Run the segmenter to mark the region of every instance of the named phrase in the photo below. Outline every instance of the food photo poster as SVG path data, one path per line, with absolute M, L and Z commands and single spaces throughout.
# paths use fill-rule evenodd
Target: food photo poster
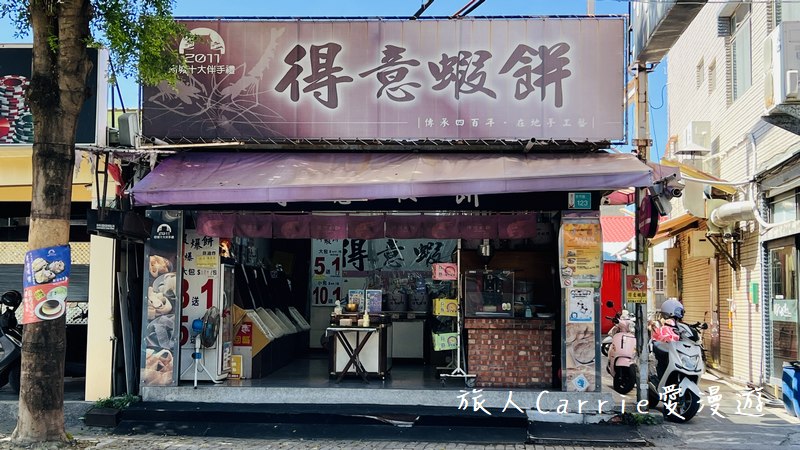
M 69 245 L 63 245 L 28 251 L 25 257 L 23 287 L 23 309 L 22 324 L 29 324 L 61 318 L 65 313 L 71 262 L 71 253 Z
M 180 314 L 179 298 L 182 258 L 177 257 L 181 254 L 183 242 L 183 215 L 181 211 L 146 211 L 147 217 L 153 220 L 151 235 L 145 246 L 144 276 L 145 296 L 142 325 L 143 353 L 141 357 L 141 385 L 146 386 L 176 386 L 178 381 L 177 371 L 179 364 L 175 362 L 178 352 L 180 329 L 178 321 Z

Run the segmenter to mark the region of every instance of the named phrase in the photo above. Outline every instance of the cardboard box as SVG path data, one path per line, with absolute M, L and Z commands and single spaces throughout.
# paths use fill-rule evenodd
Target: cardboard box
M 233 318 L 232 323 L 235 330 L 239 325 L 246 315 L 246 310 L 234 304 L 232 307 L 232 316 Z
M 458 348 L 458 333 L 433 333 L 433 345 L 434 351 L 454 350 Z
M 240 379 L 249 379 L 253 378 L 253 360 L 252 347 L 240 346 L 234 346 L 234 355 L 232 356 L 232 360 L 237 359 L 241 362 L 239 369 L 239 373 L 237 377 Z M 234 378 L 233 373 L 233 366 L 230 378 Z
M 438 298 L 434 299 L 434 303 L 433 314 L 439 316 L 458 316 L 458 307 L 459 309 L 458 299 Z
M 256 356 L 270 341 L 265 332 L 256 322 L 249 317 L 245 317 L 235 328 L 234 343 L 233 341 L 234 347 L 250 347 L 252 350 L 252 356 Z

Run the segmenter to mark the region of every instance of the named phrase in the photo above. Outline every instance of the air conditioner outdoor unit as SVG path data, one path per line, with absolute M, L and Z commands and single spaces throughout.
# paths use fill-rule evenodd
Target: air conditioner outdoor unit
M 707 155 L 711 152 L 711 125 L 710 121 L 691 121 L 688 125 L 679 139 L 677 151 L 675 152 L 681 159 L 703 157 Z
M 800 103 L 800 21 L 787 21 L 779 24 L 766 38 L 763 45 L 765 74 L 764 95 L 765 106 L 768 111 L 780 104 L 795 104 Z

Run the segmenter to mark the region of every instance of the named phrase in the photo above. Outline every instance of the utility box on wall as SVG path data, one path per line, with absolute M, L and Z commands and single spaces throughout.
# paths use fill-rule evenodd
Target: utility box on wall
M 691 231 L 689 238 L 689 258 L 711 258 L 715 256 L 716 250 L 710 239 L 706 235 L 706 231 Z

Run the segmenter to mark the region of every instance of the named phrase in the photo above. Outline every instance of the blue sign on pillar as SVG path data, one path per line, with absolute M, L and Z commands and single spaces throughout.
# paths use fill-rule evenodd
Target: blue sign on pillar
M 568 209 L 591 209 L 591 192 L 569 192 L 568 195 Z

